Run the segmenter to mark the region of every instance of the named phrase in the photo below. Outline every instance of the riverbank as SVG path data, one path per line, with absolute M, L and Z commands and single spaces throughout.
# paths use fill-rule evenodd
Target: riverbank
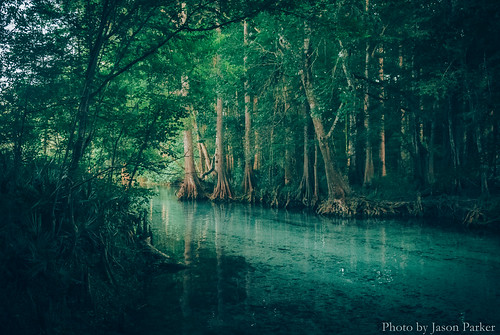
M 0 252 L 0 334 L 109 334 L 118 333 L 125 322 L 143 302 L 143 288 L 154 266 L 149 252 L 145 251 L 143 240 L 148 235 L 146 210 L 144 206 L 150 193 L 140 189 L 128 190 L 101 179 L 89 178 L 88 182 L 70 188 L 58 179 L 57 170 L 45 169 L 25 172 L 28 177 L 15 180 L 0 176 Z
M 288 189 L 279 189 L 257 191 L 250 197 L 241 195 L 233 197 L 230 201 L 256 204 L 272 208 L 282 208 L 290 210 L 299 210 L 308 209 L 319 215 L 347 218 L 401 218 L 416 217 L 431 218 L 470 228 L 486 229 L 500 232 L 500 195 L 494 195 L 487 197 L 473 197 L 464 195 L 434 194 L 423 195 L 419 192 L 409 192 L 403 195 L 388 191 L 382 194 L 367 194 L 361 189 L 352 193 L 343 200 L 324 200 L 313 199 L 307 204 L 297 198 L 295 191 Z M 209 194 L 204 194 L 203 199 L 210 199 Z M 211 189 L 209 184 L 204 189 Z M 171 185 L 175 188 L 179 185 Z
M 381 334 L 382 322 L 405 325 L 417 321 L 421 324 L 453 324 L 462 316 L 469 324 L 500 324 L 495 308 L 499 283 L 498 238 L 489 234 L 472 234 L 464 230 L 425 224 L 420 220 L 377 219 L 357 220 L 329 219 L 306 211 L 272 210 L 259 205 L 254 206 L 235 203 L 216 204 L 206 201 L 178 202 L 171 189 L 161 189 L 151 202 L 152 214 L 151 220 L 155 247 L 188 265 L 187 269 L 172 276 L 164 275 L 155 278 L 147 292 L 148 304 L 138 312 L 133 334 L 164 334 L 166 328 L 173 334 L 279 334 L 283 335 L 296 334 L 320 335 L 325 334 Z

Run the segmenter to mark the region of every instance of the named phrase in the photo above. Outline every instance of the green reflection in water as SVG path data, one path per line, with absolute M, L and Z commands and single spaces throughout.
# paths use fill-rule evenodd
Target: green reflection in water
M 326 219 L 312 215 L 233 204 L 178 202 L 169 189 L 161 189 L 158 197 L 154 198 L 151 205 L 155 246 L 187 264 L 189 268 L 175 274 L 165 274 L 154 278 L 148 293 L 148 305 L 141 311 L 132 333 L 139 330 L 143 334 L 381 334 L 384 321 L 396 325 L 411 325 L 416 333 L 416 323 L 432 326 L 433 321 L 441 325 L 461 325 L 461 320 L 500 326 L 497 304 L 500 299 L 500 244 L 496 237 L 474 235 L 415 222 L 360 220 L 351 221 Z

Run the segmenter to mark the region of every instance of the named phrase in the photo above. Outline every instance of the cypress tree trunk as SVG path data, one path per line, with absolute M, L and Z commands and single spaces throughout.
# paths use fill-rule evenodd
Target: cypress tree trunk
M 184 130 L 184 164 L 185 175 L 183 183 L 177 195 L 179 199 L 198 199 L 203 197 L 202 187 L 196 172 L 194 161 L 193 148 L 192 132 L 190 128 Z
M 303 110 L 303 120 L 304 124 L 303 131 L 304 142 L 303 165 L 303 172 L 301 181 L 298 190 L 297 194 L 296 199 L 302 202 L 306 206 L 313 205 L 313 181 L 311 180 L 310 165 L 310 154 L 309 125 L 309 118 L 307 112 L 307 107 L 308 106 L 304 105 Z
M 217 98 L 217 113 L 216 136 L 215 170 L 217 174 L 217 184 L 211 196 L 212 200 L 227 200 L 232 198 L 232 194 L 229 183 L 227 174 L 226 165 L 226 160 L 225 147 L 223 139 L 224 126 L 223 121 L 223 106 L 222 97 L 219 95 Z
M 220 92 L 217 92 L 216 109 L 217 116 L 216 129 L 216 141 L 215 164 L 215 170 L 217 174 L 217 183 L 211 196 L 211 200 L 227 200 L 232 198 L 232 194 L 228 178 L 226 159 L 226 147 L 224 141 L 224 125 L 223 100 Z M 219 82 L 221 81 L 220 64 L 220 56 L 218 53 L 215 57 L 215 68 Z M 217 32 L 220 37 L 222 35 L 221 28 L 216 28 Z M 219 87 L 222 84 L 218 83 Z

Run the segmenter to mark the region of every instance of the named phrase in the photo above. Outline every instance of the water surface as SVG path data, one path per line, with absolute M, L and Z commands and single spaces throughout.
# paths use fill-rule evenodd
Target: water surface
M 139 327 L 143 334 L 401 334 L 424 334 L 423 326 L 428 326 L 426 333 L 431 335 L 434 321 L 436 334 L 463 333 L 463 322 L 493 326 L 496 334 L 500 325 L 500 245 L 498 237 L 435 226 L 418 221 L 376 220 L 343 220 L 237 204 L 213 204 L 209 202 L 178 202 L 170 189 L 160 189 L 159 195 L 151 201 L 151 217 L 155 246 L 189 266 L 187 270 L 155 277 L 148 293 L 148 305 L 141 310 Z M 438 326 L 448 327 L 451 332 L 438 332 Z

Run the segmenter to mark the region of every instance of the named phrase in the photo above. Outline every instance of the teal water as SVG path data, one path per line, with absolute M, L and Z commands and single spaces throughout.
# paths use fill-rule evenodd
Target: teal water
M 178 202 L 170 189 L 160 189 L 158 196 L 152 199 L 150 219 L 152 223 L 154 246 L 189 266 L 186 270 L 154 277 L 148 289 L 148 303 L 140 312 L 140 319 L 134 328 L 141 330 L 141 334 L 427 334 L 470 334 L 473 326 L 490 327 L 490 332 L 478 327 L 474 334 L 496 334 L 500 325 L 500 242 L 497 236 L 468 232 L 418 221 L 384 220 L 343 220 L 237 204 L 215 204 L 208 202 Z

